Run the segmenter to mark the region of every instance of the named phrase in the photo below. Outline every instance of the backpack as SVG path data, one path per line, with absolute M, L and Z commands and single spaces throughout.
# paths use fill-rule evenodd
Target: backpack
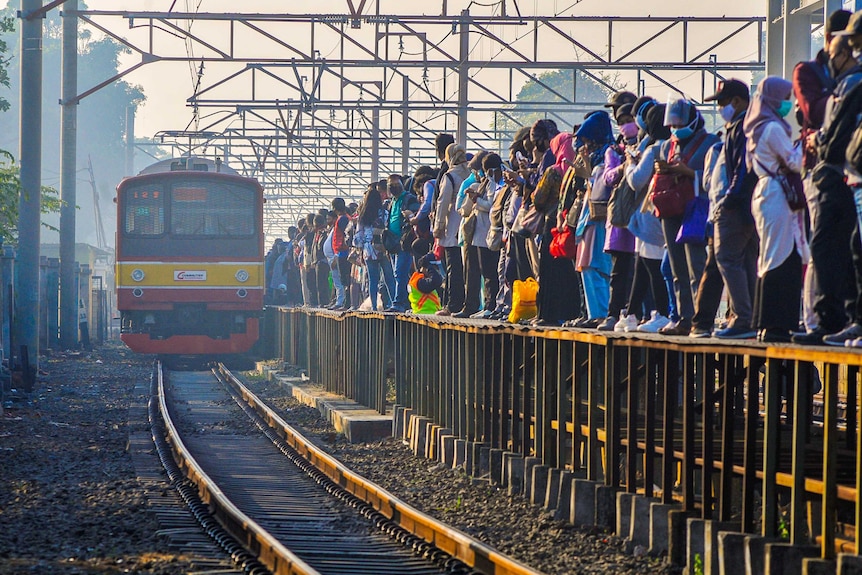
M 537 184 L 532 197 L 532 203 L 535 208 L 541 212 L 546 212 L 558 204 L 562 182 L 562 177 L 558 171 L 553 167 L 548 167 L 543 173 Z

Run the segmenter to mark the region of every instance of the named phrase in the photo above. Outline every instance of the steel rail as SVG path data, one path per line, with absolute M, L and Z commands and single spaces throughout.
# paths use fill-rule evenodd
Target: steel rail
M 260 562 L 267 566 L 274 575 L 320 575 L 320 573 L 308 565 L 234 505 L 206 473 L 194 458 L 183 442 L 170 414 L 165 394 L 162 367 L 159 363 L 157 375 L 159 410 L 163 419 L 170 446 L 180 468 L 190 481 L 195 484 L 204 502 L 209 505 L 211 512 L 229 533 L 248 548 L 256 553 Z
M 220 364 L 219 371 L 242 398 L 269 426 L 282 436 L 285 442 L 338 485 L 374 507 L 379 512 L 405 529 L 473 568 L 489 575 L 541 575 L 540 573 L 481 542 L 423 513 L 402 501 L 381 487 L 353 472 L 337 460 L 320 449 L 298 431 L 287 423 L 273 410 L 262 401 L 226 368 Z

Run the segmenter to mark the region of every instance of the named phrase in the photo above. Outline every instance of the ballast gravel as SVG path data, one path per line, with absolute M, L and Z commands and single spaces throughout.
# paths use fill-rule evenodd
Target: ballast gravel
M 417 457 L 402 441 L 391 438 L 368 444 L 350 444 L 320 415 L 319 411 L 285 395 L 283 387 L 254 373 L 245 373 L 244 378 L 251 388 L 289 423 L 347 466 L 376 483 L 407 503 L 476 538 L 523 563 L 550 575 L 670 574 L 675 572 L 664 559 L 626 553 L 624 540 L 599 529 L 585 529 L 554 519 L 553 515 L 484 481 L 469 477 L 461 470 L 447 469 L 433 461 Z

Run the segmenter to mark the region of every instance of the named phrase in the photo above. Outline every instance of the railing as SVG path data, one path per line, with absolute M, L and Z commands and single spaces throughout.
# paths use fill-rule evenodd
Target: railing
M 540 328 L 445 318 L 278 308 L 270 311 L 276 355 L 308 369 L 309 378 L 384 413 L 389 402 L 409 407 L 463 438 L 539 459 L 546 465 L 571 470 L 578 476 L 678 505 L 692 516 L 731 522 L 744 532 L 785 539 L 795 544 L 817 542 L 825 559 L 840 551 L 856 553 L 860 548 L 862 506 L 858 497 L 862 454 L 858 437 L 858 385 L 862 354 L 850 350 L 736 342 Z

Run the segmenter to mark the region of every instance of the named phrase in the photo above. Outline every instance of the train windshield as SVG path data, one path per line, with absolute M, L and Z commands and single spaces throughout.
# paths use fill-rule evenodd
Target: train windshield
M 163 234 L 165 230 L 165 216 L 164 193 L 161 186 L 150 186 L 136 187 L 127 191 L 125 198 L 125 231 L 126 235 L 155 236 Z
M 255 233 L 255 189 L 230 183 L 191 180 L 177 181 L 172 186 L 170 209 L 170 233 L 175 236 L 211 236 L 246 237 Z

